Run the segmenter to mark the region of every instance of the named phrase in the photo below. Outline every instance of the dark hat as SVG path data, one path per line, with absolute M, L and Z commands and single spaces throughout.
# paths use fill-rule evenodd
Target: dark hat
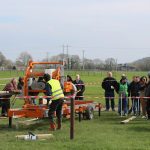
M 23 77 L 19 77 L 18 81 L 21 82 L 23 79 Z
M 51 76 L 50 75 L 46 73 L 47 74 L 44 74 L 43 78 L 46 82 L 50 80 L 51 78 Z
M 125 80 L 128 79 L 124 76 L 122 76 L 121 80 Z

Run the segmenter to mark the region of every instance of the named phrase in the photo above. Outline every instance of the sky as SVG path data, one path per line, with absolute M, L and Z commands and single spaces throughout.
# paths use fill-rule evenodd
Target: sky
M 63 52 L 63 45 L 65 45 L 64 53 L 67 53 L 67 44 L 68 46 L 68 53 L 71 55 L 79 55 L 81 58 L 84 50 L 85 57 L 91 59 L 98 58 L 104 60 L 111 57 L 115 58 L 120 63 L 127 63 L 141 58 L 150 56 L 150 0 L 5 0 L 1 0 L 0 11 L 0 50 L 5 56 L 7 58 L 15 61 L 21 52 L 26 51 L 33 56 L 34 61 L 40 60 L 48 56 L 50 57 L 59 54 Z

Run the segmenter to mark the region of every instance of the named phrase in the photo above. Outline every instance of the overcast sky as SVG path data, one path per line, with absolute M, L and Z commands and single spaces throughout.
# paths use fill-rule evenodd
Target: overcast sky
M 44 58 L 49 52 L 49 57 L 63 52 L 62 45 L 69 45 L 68 50 L 70 54 L 78 54 L 82 59 L 82 51 L 85 50 L 85 57 L 90 58 L 99 58 L 103 60 L 110 57 L 117 59 L 119 63 L 131 62 L 137 59 L 150 56 L 150 0 L 1 0 L 0 9 L 0 51 L 8 58 L 14 60 L 17 58 L 22 51 L 28 51 L 33 56 L 34 60 L 39 60 Z

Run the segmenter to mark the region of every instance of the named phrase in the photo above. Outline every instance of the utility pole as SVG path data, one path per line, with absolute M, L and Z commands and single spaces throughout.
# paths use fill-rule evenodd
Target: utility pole
M 83 67 L 82 69 L 84 70 L 85 65 L 84 67 L 85 64 L 84 63 L 84 57 L 85 51 L 83 49 L 82 53 L 83 51 L 83 61 L 82 59 L 83 63 L 82 61 L 83 65 L 82 63 Z
M 66 45 L 67 57 L 68 59 L 69 55 L 68 52 L 69 54 L 68 49 L 69 47 L 70 46 Z
M 67 62 L 68 66 L 67 68 L 69 71 L 70 66 L 69 68 L 70 63 L 69 56 L 69 47 L 71 46 L 67 45 L 66 45 L 67 57 Z
M 118 63 L 116 58 L 116 74 L 117 76 L 118 67 Z
M 118 63 L 116 58 L 116 73 L 117 71 L 118 67 Z
M 47 62 L 49 62 L 49 52 L 46 53 Z
M 65 47 L 66 46 L 62 45 L 63 55 L 63 59 L 62 57 L 63 60 L 62 61 L 64 62 L 64 59 Z

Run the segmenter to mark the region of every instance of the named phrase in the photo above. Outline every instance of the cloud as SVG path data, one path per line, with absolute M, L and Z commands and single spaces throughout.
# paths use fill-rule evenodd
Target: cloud
M 86 47 L 87 53 L 89 57 L 95 55 L 100 57 L 107 56 L 107 53 L 101 55 L 103 48 L 105 49 L 104 52 L 107 52 L 106 49 L 109 48 L 109 52 L 113 52 L 117 50 L 115 48 L 137 48 L 150 47 L 149 41 L 150 37 L 150 32 L 149 28 L 150 24 L 150 10 L 149 8 L 150 4 L 149 0 L 88 0 L 76 0 L 74 1 L 68 0 L 14 0 L 6 0 L 1 2 L 0 8 L 1 12 L 0 17 L 0 49 L 6 50 L 12 54 L 12 49 L 15 54 L 28 49 L 32 53 L 38 57 L 42 57 L 42 51 L 44 52 L 43 57 L 47 51 L 52 51 L 55 49 L 57 53 L 61 52 L 61 45 L 66 43 L 72 46 L 69 51 L 73 53 L 81 53 L 82 48 Z M 36 54 L 36 50 L 40 52 L 41 55 Z M 121 57 L 120 55 L 116 53 L 117 58 Z M 76 48 L 76 47 L 82 47 L 80 48 Z M 130 51 L 129 49 L 126 51 Z
M 122 1 L 118 0 L 116 1 L 112 1 L 110 2 L 106 1 L 102 3 L 99 2 L 99 4 L 95 4 L 91 6 L 89 6 L 89 11 L 92 7 L 93 11 L 95 8 L 95 12 L 102 12 L 107 14 L 108 13 L 110 15 L 118 14 L 119 15 L 126 14 L 130 14 L 130 15 L 134 14 L 138 15 L 139 14 L 148 14 L 146 13 L 150 14 L 150 8 L 149 10 L 150 1 L 146 0 L 130 0 Z

